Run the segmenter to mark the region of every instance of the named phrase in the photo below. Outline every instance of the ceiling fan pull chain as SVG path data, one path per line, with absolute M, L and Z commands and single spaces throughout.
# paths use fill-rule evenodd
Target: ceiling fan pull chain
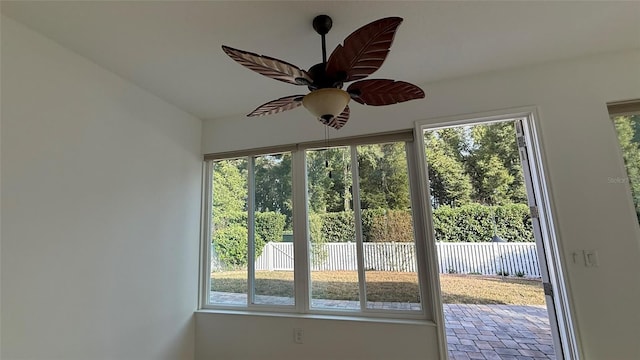
M 325 167 L 328 168 L 329 168 L 329 131 L 328 127 L 325 127 Z M 330 169 L 328 175 L 331 180 L 332 178 L 332 172 Z

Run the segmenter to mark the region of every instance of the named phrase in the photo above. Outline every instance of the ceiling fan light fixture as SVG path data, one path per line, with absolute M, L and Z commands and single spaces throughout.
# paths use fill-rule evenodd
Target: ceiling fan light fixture
M 329 121 L 341 114 L 349 102 L 350 100 L 350 96 L 346 91 L 335 88 L 323 88 L 321 89 L 315 90 L 305 96 L 302 101 L 304 107 L 317 118 Z
M 424 91 L 417 86 L 406 82 L 387 79 L 364 79 L 379 69 L 387 57 L 397 29 L 403 20 L 399 17 L 388 17 L 377 20 L 361 27 L 345 38 L 344 42 L 336 47 L 327 59 L 326 48 L 326 35 L 332 27 L 332 19 L 326 15 L 320 15 L 313 19 L 313 28 L 321 36 L 322 54 L 322 62 L 312 66 L 306 71 L 287 62 L 271 57 L 229 47 L 222 44 L 222 50 L 237 63 L 264 76 L 290 84 L 307 87 L 312 93 L 286 96 L 263 104 L 246 116 L 270 115 L 294 109 L 302 105 L 324 125 L 339 130 L 346 124 L 350 116 L 349 102 L 351 98 L 362 105 L 377 106 L 390 105 L 416 99 L 425 98 Z M 345 90 L 341 90 L 344 83 L 352 82 Z

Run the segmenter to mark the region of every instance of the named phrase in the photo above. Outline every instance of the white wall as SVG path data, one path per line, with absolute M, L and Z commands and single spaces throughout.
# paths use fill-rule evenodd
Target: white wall
M 507 108 L 535 105 L 539 109 L 540 133 L 559 236 L 559 243 L 570 288 L 570 300 L 575 310 L 579 339 L 585 359 L 627 360 L 640 358 L 640 310 L 640 233 L 630 199 L 628 184 L 610 183 L 607 179 L 626 176 L 613 127 L 607 113 L 606 102 L 640 97 L 640 50 L 630 51 L 485 74 L 424 85 L 428 100 L 383 107 L 365 107 L 354 104 L 351 109 L 352 119 L 339 133 L 332 132 L 332 137 L 343 136 L 412 128 L 414 121 L 468 113 L 477 113 Z M 205 121 L 203 131 L 203 153 L 209 153 L 322 139 L 325 131 L 302 108 L 281 115 L 261 118 L 242 117 Z M 216 340 L 216 335 L 224 330 L 223 340 L 244 335 L 242 326 L 228 328 L 235 317 L 207 317 L 199 315 L 196 330 L 198 359 L 211 358 L 213 348 L 228 352 L 226 342 Z M 288 350 L 291 338 L 283 336 L 269 344 L 262 344 L 273 359 L 293 359 Z M 579 263 L 573 263 L 571 254 L 582 249 L 596 249 L 599 255 L 599 268 L 587 268 Z M 242 324 L 257 322 L 251 333 L 285 332 L 276 321 L 257 320 L 247 319 Z M 391 348 L 398 337 L 382 336 L 377 341 L 387 340 Z M 327 345 L 334 334 L 329 334 L 317 341 Z M 427 349 L 430 337 L 422 348 Z
M 201 156 L 200 151 L 201 121 L 183 112 L 15 22 L 2 16 L 1 90 L 2 102 L 1 174 L 2 248 L 1 256 L 2 326 L 1 359 L 191 359 L 194 355 L 194 310 L 197 303 L 197 291 Z
M 404 324 L 340 320 L 327 320 L 307 318 L 260 316 L 241 314 L 196 313 L 196 359 L 253 360 L 262 359 L 286 360 L 290 359 L 319 360 L 393 360 L 414 360 L 435 359 L 437 355 L 436 330 L 435 326 L 424 323 Z M 304 332 L 304 344 L 293 343 L 293 328 L 302 328 Z

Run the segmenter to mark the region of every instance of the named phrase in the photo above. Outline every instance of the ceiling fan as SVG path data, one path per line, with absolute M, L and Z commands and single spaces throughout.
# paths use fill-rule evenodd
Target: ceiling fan
M 361 27 L 346 38 L 343 45 L 338 45 L 327 60 L 325 36 L 332 27 L 332 19 L 326 15 L 315 16 L 312 24 L 314 29 L 322 37 L 322 62 L 312 66 L 307 72 L 292 64 L 270 57 L 236 49 L 223 45 L 222 50 L 235 61 L 251 70 L 273 79 L 296 85 L 307 86 L 311 93 L 288 96 L 271 101 L 260 106 L 246 116 L 260 116 L 278 113 L 296 108 L 303 105 L 324 125 L 337 129 L 343 127 L 349 119 L 350 111 L 348 104 L 350 99 L 364 105 L 380 106 L 393 104 L 425 97 L 424 91 L 415 85 L 405 82 L 386 79 L 375 79 L 361 80 L 379 69 L 386 58 L 398 27 L 403 19 L 398 17 L 390 17 L 377 20 Z M 344 82 L 356 81 L 348 86 L 346 90 L 342 90 Z

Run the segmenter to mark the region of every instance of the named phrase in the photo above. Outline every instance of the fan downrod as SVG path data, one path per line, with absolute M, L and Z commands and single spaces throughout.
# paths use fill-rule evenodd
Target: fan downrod
M 308 84 L 309 90 L 313 91 L 314 90 L 324 88 L 341 88 L 343 84 L 344 79 L 331 77 L 327 76 L 326 69 L 327 64 L 326 43 L 326 39 L 325 35 L 329 32 L 332 27 L 333 22 L 330 16 L 323 14 L 314 17 L 312 24 L 315 31 L 321 36 L 322 54 L 322 62 L 313 66 L 308 70 L 313 80 L 313 84 Z
M 331 30 L 332 26 L 332 18 L 327 15 L 322 14 L 315 17 L 312 24 L 315 31 L 320 35 L 325 35 Z

